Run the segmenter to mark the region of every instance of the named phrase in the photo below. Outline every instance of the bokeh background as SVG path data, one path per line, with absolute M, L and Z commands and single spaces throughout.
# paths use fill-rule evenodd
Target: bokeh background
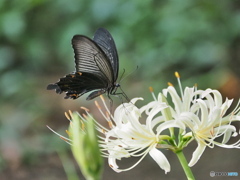
M 70 109 L 80 111 L 79 107 L 84 106 L 90 109 L 93 115 L 97 111 L 93 101 L 86 102 L 86 95 L 76 100 L 63 100 L 64 95 L 58 95 L 53 91 L 47 91 L 46 86 L 50 83 L 56 82 L 61 77 L 73 71 L 75 66 L 71 44 L 71 38 L 76 34 L 83 34 L 91 38 L 97 28 L 104 27 L 110 31 L 116 42 L 120 60 L 120 73 L 126 70 L 125 75 L 130 74 L 121 83 L 122 87 L 129 98 L 142 96 L 145 100 L 144 105 L 152 99 L 147 87 L 153 86 L 156 93 L 166 86 L 169 81 L 177 86 L 174 71 L 180 72 L 183 86 L 192 86 L 197 82 L 199 89 L 211 88 L 220 90 L 224 97 L 240 99 L 240 1 L 234 0 L 185 0 L 177 1 L 155 0 L 150 1 L 128 0 L 115 1 L 111 0 L 17 0 L 0 0 L 0 180 L 33 180 L 47 179 L 54 180 L 77 179 L 82 177 L 71 154 L 69 146 L 47 129 L 46 124 L 64 135 L 68 125 L 64 112 Z M 130 172 L 115 173 L 106 165 L 103 176 L 104 180 L 136 179 L 141 180 L 170 179 L 185 179 L 185 176 L 175 155 L 169 151 L 164 151 L 173 169 L 166 175 L 149 156 Z M 213 148 L 208 148 L 200 160 L 192 169 L 197 179 L 209 179 L 209 171 L 226 172 L 238 172 L 240 177 L 240 165 L 239 150 Z M 193 143 L 183 151 L 189 160 L 196 144 Z M 133 163 L 127 160 L 122 166 L 129 166 Z M 114 98 L 115 106 L 120 104 L 119 99 Z M 218 179 L 226 179 L 229 177 L 218 177 Z M 101 121 L 101 117 L 97 118 Z

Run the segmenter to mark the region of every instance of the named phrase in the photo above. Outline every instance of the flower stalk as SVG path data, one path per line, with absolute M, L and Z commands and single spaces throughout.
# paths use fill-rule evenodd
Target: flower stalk
M 179 151 L 177 152 L 176 153 L 176 154 L 181 164 L 186 176 L 188 180 L 195 180 L 195 178 L 189 166 L 188 167 L 188 163 L 186 159 L 184 153 L 183 155 L 183 151 Z

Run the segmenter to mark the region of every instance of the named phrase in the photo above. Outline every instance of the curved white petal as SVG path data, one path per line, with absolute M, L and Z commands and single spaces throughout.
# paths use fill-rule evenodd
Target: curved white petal
M 171 96 L 172 100 L 172 101 L 174 104 L 175 111 L 178 113 L 180 113 L 183 107 L 182 108 L 182 103 L 181 99 L 177 93 L 174 87 L 170 86 L 165 91 L 165 93 L 163 90 L 163 94 L 167 97 L 168 96 L 166 96 L 168 92 Z
M 230 101 L 227 97 L 224 103 L 223 103 L 221 107 L 222 113 L 223 114 L 225 114 L 228 109 L 231 105 L 233 101 L 233 99 L 230 99 Z
M 192 166 L 196 164 L 196 163 L 200 158 L 206 147 L 206 145 L 204 143 L 198 142 L 198 146 L 194 152 L 193 153 L 192 158 L 189 163 L 188 165 L 191 167 Z
M 183 106 L 184 111 L 189 111 L 191 105 L 192 99 L 193 101 L 194 92 L 194 88 L 190 88 L 186 87 L 184 91 L 183 101 L 182 99 L 183 103 L 184 101 L 183 105 L 184 107 Z
M 224 135 L 223 138 L 222 142 L 223 144 L 227 143 L 232 136 L 232 134 L 236 132 L 236 130 L 235 126 L 231 125 L 225 125 L 215 128 L 216 130 L 215 129 L 216 133 L 217 133 L 221 135 L 223 134 Z
M 157 125 L 165 121 L 165 118 L 163 116 L 159 116 L 155 118 L 154 118 L 151 123 L 151 127 L 152 129 Z
M 119 173 L 120 172 L 122 171 L 117 168 L 120 166 L 117 165 L 116 160 L 115 158 L 109 157 L 108 159 L 108 163 L 109 165 L 114 171 Z
M 163 153 L 155 148 L 152 148 L 149 152 L 150 155 L 160 167 L 161 168 L 166 172 L 164 173 L 170 172 L 170 165 L 167 159 Z
M 159 135 L 163 130 L 174 127 L 179 128 L 185 130 L 185 126 L 181 121 L 169 120 L 171 121 L 167 121 L 159 125 L 156 130 L 157 131 L 157 135 Z
M 221 125 L 221 118 L 222 120 L 221 115 L 221 109 L 219 108 L 215 108 L 211 111 L 213 112 L 210 112 L 208 119 L 208 121 L 207 125 L 209 126 L 213 126 L 213 127 L 217 124 Z
M 114 113 L 114 118 L 113 120 L 118 127 L 121 128 L 122 124 L 126 124 L 130 120 L 134 119 L 138 119 L 141 115 L 141 113 L 139 109 L 134 105 L 130 103 L 125 103 L 125 105 L 122 105 L 117 108 Z
M 199 127 L 201 124 L 201 122 L 198 116 L 195 114 L 191 112 L 184 112 L 182 113 L 181 113 L 177 120 L 184 122 L 187 126 L 191 125 L 191 127 L 188 127 L 193 130 L 194 127 Z
M 201 99 L 198 99 L 197 101 L 199 104 L 201 111 L 201 126 L 204 127 L 207 125 L 208 117 L 208 111 L 206 103 Z
M 160 102 L 154 101 L 151 102 L 144 106 L 140 108 L 140 111 L 141 113 L 145 111 L 146 114 L 148 115 L 150 111 L 155 105 L 159 103 Z
M 135 104 L 138 100 L 142 100 L 144 99 L 140 97 L 138 98 L 133 98 L 130 102 L 129 104 Z
M 146 120 L 146 125 L 149 129 L 153 129 L 151 128 L 152 126 L 152 120 L 156 114 L 157 114 L 163 110 L 164 109 L 168 107 L 165 103 L 158 103 L 154 108 L 153 107 L 151 111 L 150 111 L 148 116 Z

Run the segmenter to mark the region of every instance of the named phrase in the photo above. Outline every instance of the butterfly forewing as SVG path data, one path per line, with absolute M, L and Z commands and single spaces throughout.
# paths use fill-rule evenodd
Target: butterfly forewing
M 75 56 L 76 71 L 81 73 L 85 72 L 95 74 L 99 76 L 105 81 L 107 81 L 110 85 L 113 81 L 113 71 L 110 63 L 107 56 L 104 53 L 98 46 L 96 43 L 87 37 L 80 35 L 75 35 L 72 40 L 72 45 L 74 50 Z
M 112 68 L 114 72 L 114 81 L 116 81 L 118 76 L 119 64 L 118 55 L 115 43 L 113 38 L 109 32 L 105 29 L 104 28 L 100 28 L 95 32 L 93 40 L 97 43 L 97 44 L 104 52 L 110 61 Z

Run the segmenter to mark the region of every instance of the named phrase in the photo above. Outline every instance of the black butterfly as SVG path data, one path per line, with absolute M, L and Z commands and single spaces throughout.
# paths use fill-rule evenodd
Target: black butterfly
M 88 101 L 102 94 L 107 92 L 108 97 L 111 99 L 109 95 L 113 95 L 122 94 L 127 99 L 128 99 L 125 93 L 116 93 L 117 89 L 120 85 L 116 81 L 118 77 L 119 63 L 118 56 L 115 43 L 111 35 L 107 30 L 103 28 L 99 28 L 94 35 L 93 40 L 85 36 L 81 35 L 75 35 L 72 39 L 72 46 L 74 50 L 75 56 L 75 65 L 76 71 L 72 73 L 67 75 L 54 84 L 49 84 L 47 87 L 48 90 L 56 90 L 56 93 L 62 94 L 63 90 L 66 94 L 65 99 L 71 98 L 72 99 L 76 99 L 86 93 L 91 91 L 96 90 L 90 94 L 87 98 Z

